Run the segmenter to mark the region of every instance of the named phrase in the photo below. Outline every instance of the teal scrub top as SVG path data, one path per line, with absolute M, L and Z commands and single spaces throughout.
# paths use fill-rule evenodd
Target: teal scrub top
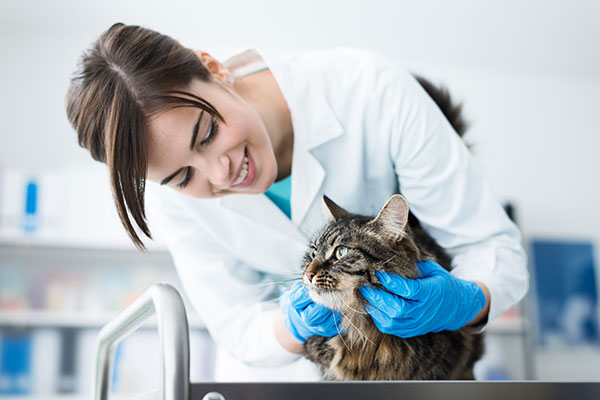
M 286 178 L 280 181 L 274 183 L 264 194 L 289 218 L 291 218 L 291 207 L 290 203 L 291 189 L 291 175 Z

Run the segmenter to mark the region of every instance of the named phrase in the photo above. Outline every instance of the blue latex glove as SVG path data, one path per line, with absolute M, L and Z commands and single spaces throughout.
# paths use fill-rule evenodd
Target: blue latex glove
M 395 274 L 376 271 L 377 276 L 381 284 L 392 293 L 366 286 L 360 289 L 361 293 L 369 303 L 365 308 L 380 331 L 404 338 L 418 336 L 432 332 L 449 331 L 457 330 L 463 327 L 476 316 L 485 305 L 485 295 L 481 289 L 476 283 L 456 278 L 438 264 L 432 261 L 417 262 L 422 275 L 420 279 L 407 279 Z
M 284 327 L 298 340 L 303 343 L 311 336 L 318 335 L 329 337 L 335 336 L 341 332 L 341 314 L 313 301 L 309 296 L 308 289 L 303 286 L 301 282 L 296 282 L 291 289 L 283 292 L 279 298 L 280 307 L 282 312 Z

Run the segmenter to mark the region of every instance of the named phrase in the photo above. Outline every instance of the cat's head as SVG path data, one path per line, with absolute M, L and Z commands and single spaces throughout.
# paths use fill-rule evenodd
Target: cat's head
M 349 213 L 326 196 L 322 199 L 330 215 L 330 222 L 318 236 L 312 241 L 311 246 L 305 255 L 303 281 L 314 301 L 332 309 L 361 306 L 364 302 L 357 289 L 366 285 L 381 287 L 375 274 L 376 270 L 391 272 L 410 278 L 418 277 L 418 270 L 415 263 L 420 257 L 419 251 L 411 237 L 407 224 L 409 212 L 408 203 L 402 195 L 392 195 L 376 217 L 367 217 Z

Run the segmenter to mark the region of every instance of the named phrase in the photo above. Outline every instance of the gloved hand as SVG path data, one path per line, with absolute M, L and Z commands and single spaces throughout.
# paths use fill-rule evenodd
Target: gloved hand
M 430 332 L 451 331 L 460 329 L 473 319 L 485 305 L 485 295 L 481 289 L 476 283 L 456 278 L 438 264 L 432 261 L 417 262 L 422 275 L 420 279 L 409 279 L 393 274 L 377 271 L 376 274 L 381 284 L 392 293 L 366 286 L 360 289 L 361 293 L 370 304 L 365 307 L 379 330 L 385 333 L 405 338 L 422 335 Z
M 284 291 L 279 298 L 280 307 L 282 312 L 284 326 L 296 339 L 303 343 L 311 336 L 318 335 L 329 337 L 335 336 L 341 332 L 341 314 L 313 301 L 309 296 L 308 289 L 303 286 L 301 282 L 296 282 L 291 289 Z

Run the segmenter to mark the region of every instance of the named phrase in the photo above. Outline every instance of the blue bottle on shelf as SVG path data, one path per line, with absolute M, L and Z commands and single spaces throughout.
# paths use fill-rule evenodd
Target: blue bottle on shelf
M 0 340 L 0 395 L 15 394 L 29 394 L 31 391 L 31 361 L 32 341 L 30 332 L 24 332 L 22 333 L 12 333 L 3 334 Z
M 38 226 L 38 217 L 37 213 L 38 199 L 38 186 L 36 180 L 31 179 L 27 182 L 26 189 L 25 203 L 24 228 L 25 233 L 32 233 L 37 230 Z

